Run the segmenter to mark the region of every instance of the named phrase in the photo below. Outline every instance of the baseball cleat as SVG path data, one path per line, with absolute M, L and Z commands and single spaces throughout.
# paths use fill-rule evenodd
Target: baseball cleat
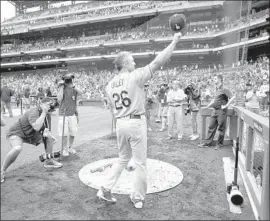
M 77 153 L 75 149 L 71 148 L 70 149 L 69 147 L 68 152 L 72 154 L 76 154 Z
M 130 199 L 133 204 L 135 208 L 139 209 L 143 208 L 143 201 L 140 199 L 133 198 L 130 194 Z
M 101 186 L 101 187 L 97 193 L 97 197 L 100 199 L 104 200 L 108 202 L 116 203 L 117 201 L 115 197 L 113 195 L 110 190 L 106 190 L 105 188 Z
M 63 156 L 69 156 L 69 152 L 68 149 L 64 149 L 63 152 Z

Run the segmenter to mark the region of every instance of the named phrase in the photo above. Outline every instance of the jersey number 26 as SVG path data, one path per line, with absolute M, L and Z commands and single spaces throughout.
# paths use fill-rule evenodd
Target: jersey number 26
M 127 97 L 125 96 L 124 98 L 123 96 L 128 94 L 128 92 L 126 91 L 121 91 L 120 96 L 118 93 L 114 93 L 113 96 L 113 100 L 114 98 L 116 110 L 122 109 L 123 107 L 123 106 L 127 108 L 128 107 L 131 105 L 131 100 Z

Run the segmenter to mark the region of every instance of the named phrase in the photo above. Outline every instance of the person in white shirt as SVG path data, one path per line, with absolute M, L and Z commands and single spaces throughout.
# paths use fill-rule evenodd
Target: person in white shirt
M 269 81 L 268 79 L 264 79 L 263 82 L 263 83 L 260 88 L 259 91 L 260 101 L 260 105 L 262 110 L 266 110 L 267 108 L 267 104 L 268 100 L 266 92 L 269 91 Z
M 183 121 L 182 106 L 184 99 L 185 101 L 186 96 L 184 92 L 180 87 L 180 82 L 178 81 L 173 81 L 172 85 L 172 89 L 168 92 L 167 97 L 167 102 L 169 107 L 168 110 L 168 140 L 173 138 L 172 132 L 174 121 L 176 121 L 177 127 L 178 140 L 182 140 L 183 136 Z
M 256 94 L 256 88 L 251 85 L 252 84 L 247 84 L 246 86 L 248 91 L 247 92 L 246 97 L 246 101 L 247 101 L 245 105 L 248 110 L 257 114 L 259 113 L 259 99 L 257 95 L 258 95 L 258 90 Z

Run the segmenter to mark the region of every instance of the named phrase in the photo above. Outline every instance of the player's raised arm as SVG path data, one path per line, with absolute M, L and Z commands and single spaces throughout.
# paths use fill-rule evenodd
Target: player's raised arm
M 156 57 L 149 65 L 150 68 L 152 72 L 156 71 L 158 69 L 164 64 L 166 63 L 171 56 L 173 51 L 174 51 L 175 47 L 180 40 L 182 35 L 179 31 L 178 33 L 175 34 L 172 41 L 163 51 L 159 53 Z

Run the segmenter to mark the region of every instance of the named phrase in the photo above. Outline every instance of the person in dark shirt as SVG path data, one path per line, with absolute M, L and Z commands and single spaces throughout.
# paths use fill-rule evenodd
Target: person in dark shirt
M 52 97 L 52 93 L 50 89 L 50 87 L 48 87 L 46 91 L 46 96 L 48 97 Z
M 211 144 L 214 138 L 217 128 L 219 132 L 219 134 L 217 144 L 215 148 L 215 150 L 217 150 L 224 145 L 223 144 L 223 143 L 225 135 L 227 118 L 227 113 L 228 107 L 235 98 L 229 90 L 225 88 L 223 88 L 223 77 L 222 75 L 218 75 L 214 77 L 214 81 L 216 85 L 216 91 L 214 99 L 205 107 L 203 108 L 210 108 L 210 107 L 214 108 L 214 109 L 210 117 L 208 129 L 208 134 L 206 140 L 205 138 L 205 143 L 199 145 L 199 147 L 209 147 Z
M 59 107 L 58 128 L 58 133 L 60 137 L 63 137 L 63 156 L 69 156 L 69 153 L 76 154 L 76 150 L 72 148 L 73 143 L 77 132 L 78 122 L 78 116 L 77 99 L 78 95 L 82 95 L 82 92 L 73 85 L 73 82 L 74 76 L 70 74 L 65 74 L 67 75 L 63 76 L 63 80 L 58 83 L 59 89 L 57 96 L 58 101 L 60 105 Z M 69 138 L 69 146 L 68 143 L 68 136 Z M 63 124 L 64 126 L 64 132 L 63 129 Z M 64 117 L 65 114 L 65 118 Z
M 15 92 L 9 88 L 7 86 L 4 82 L 3 85 L 3 87 L 1 89 L 1 105 L 3 110 L 4 106 L 5 105 L 8 110 L 9 114 L 9 115 L 12 119 L 13 115 L 13 114 L 11 106 L 11 98 L 14 94 Z
M 14 162 L 22 150 L 23 143 L 31 144 L 37 146 L 45 141 L 45 153 L 53 153 L 53 146 L 55 139 L 52 135 L 50 131 L 50 125 L 51 119 L 50 115 L 52 111 L 50 108 L 50 104 L 55 102 L 52 98 L 44 98 L 39 106 L 31 108 L 14 124 L 10 127 L 6 134 L 6 136 L 12 148 L 6 156 L 5 156 L 1 170 L 1 184 L 5 179 L 5 175 L 6 171 L 10 165 Z M 62 167 L 62 164 L 51 159 L 47 159 L 44 163 L 44 168 L 58 168 Z M 46 129 L 47 134 L 45 139 L 43 133 Z

